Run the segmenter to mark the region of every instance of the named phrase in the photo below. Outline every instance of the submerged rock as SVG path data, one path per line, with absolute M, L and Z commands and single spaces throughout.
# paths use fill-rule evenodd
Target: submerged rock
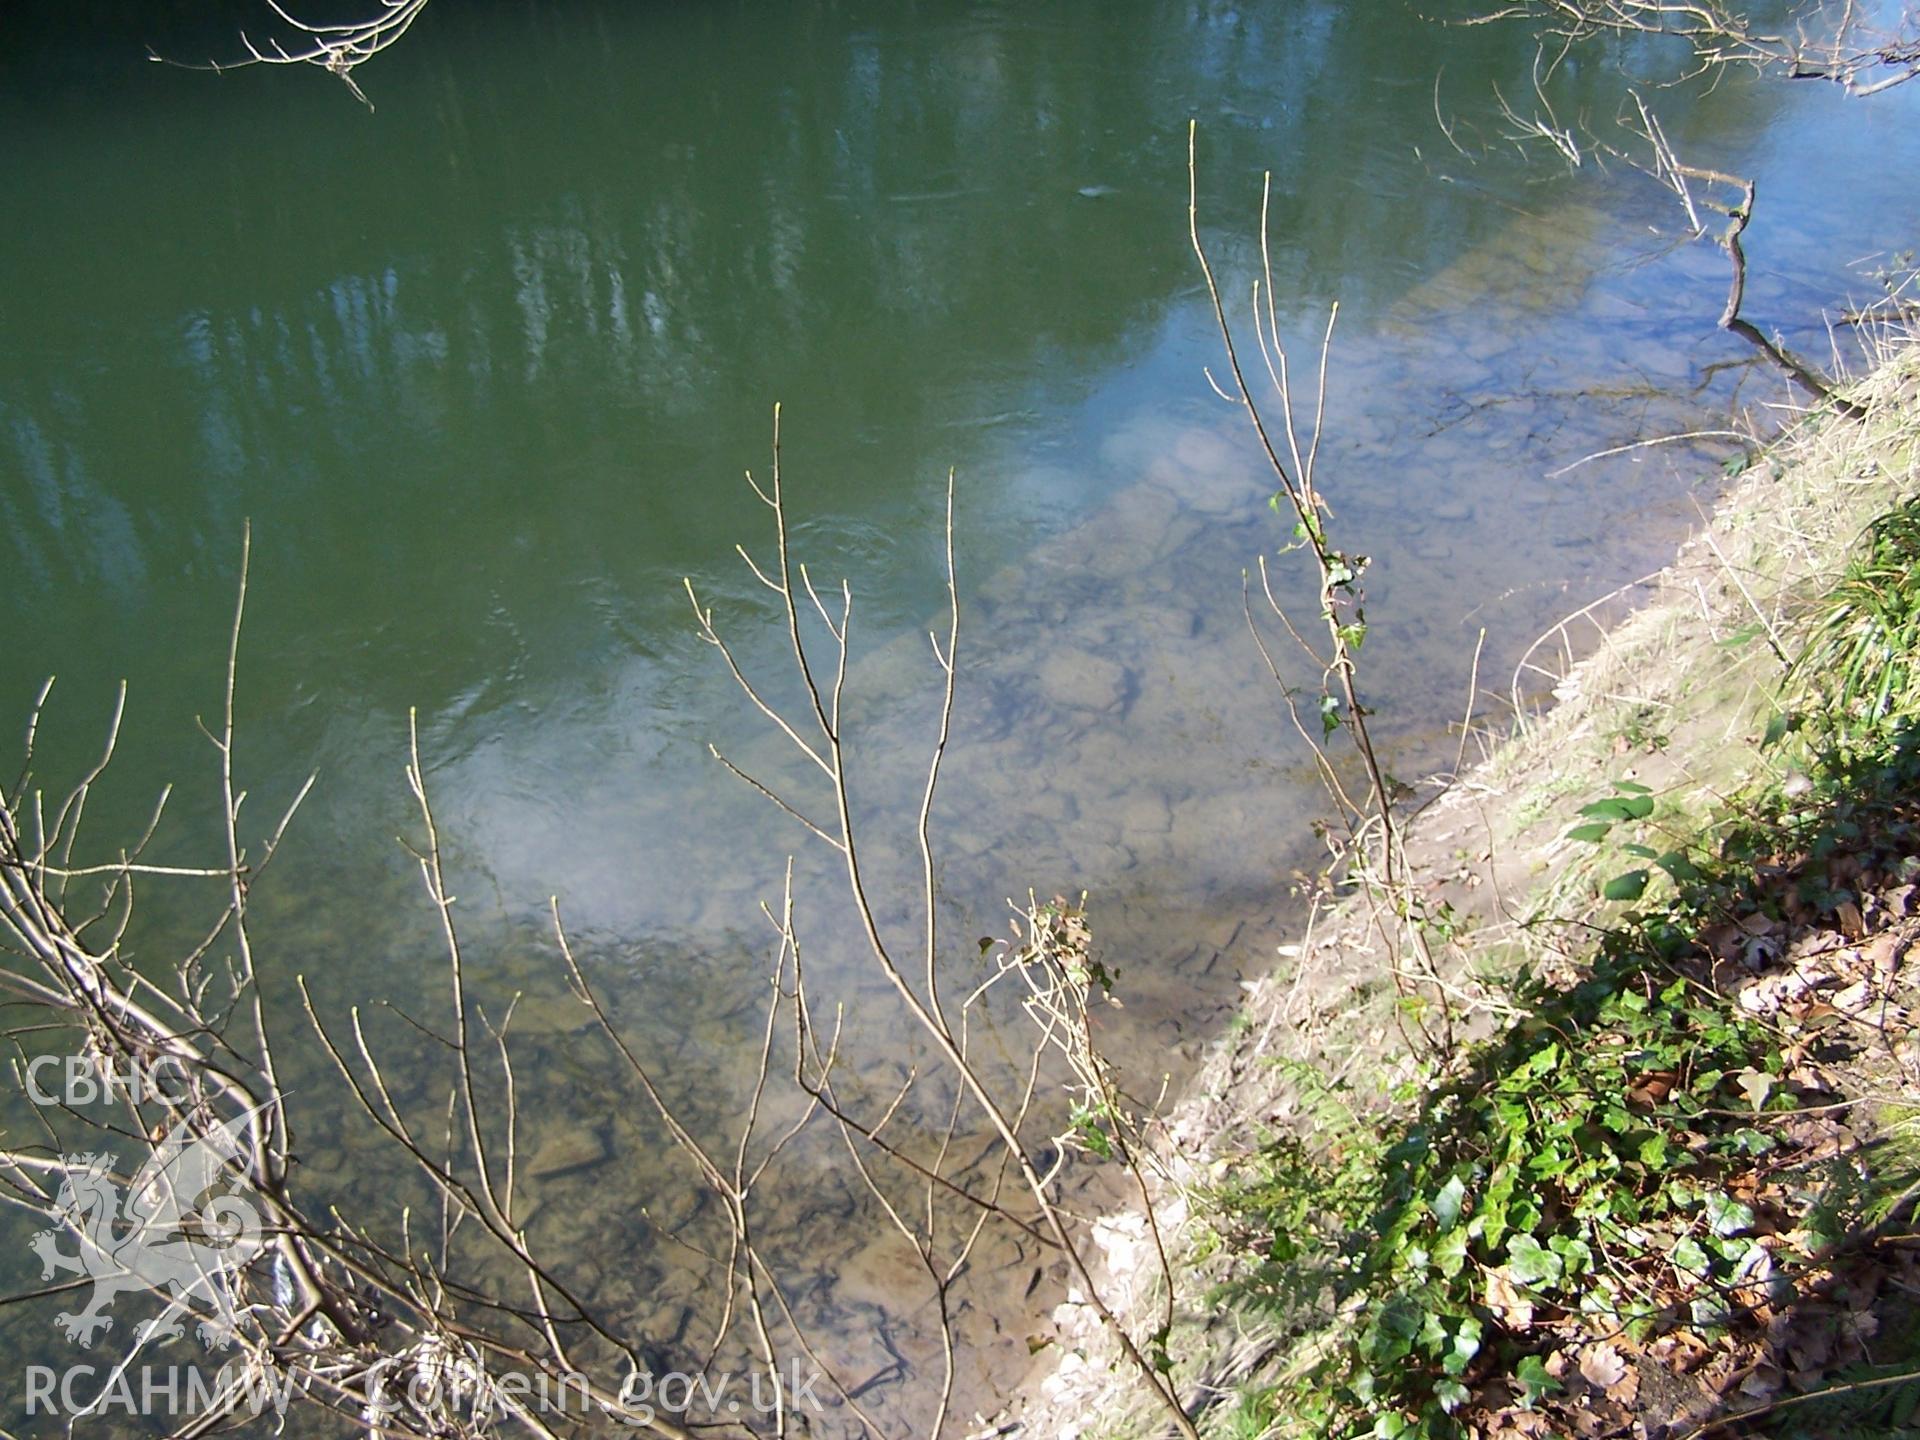
M 1099 713 L 1115 709 L 1125 701 L 1128 685 L 1128 671 L 1118 662 L 1082 649 L 1067 648 L 1048 658 L 1040 673 L 1040 688 L 1047 699 L 1056 706 Z
M 604 1163 L 612 1154 L 606 1138 L 597 1128 L 565 1126 L 552 1128 L 536 1146 L 527 1164 L 527 1172 L 536 1178 L 549 1179 L 589 1169 Z

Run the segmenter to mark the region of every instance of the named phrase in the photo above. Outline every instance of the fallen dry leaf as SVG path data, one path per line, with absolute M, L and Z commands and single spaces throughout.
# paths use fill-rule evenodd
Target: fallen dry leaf
M 1587 1348 L 1580 1357 L 1579 1368 L 1582 1377 L 1591 1385 L 1609 1392 L 1623 1380 L 1628 1371 L 1627 1364 L 1612 1344 L 1600 1343 Z
M 1655 1104 L 1665 1099 L 1671 1091 L 1678 1078 L 1677 1072 L 1669 1070 L 1645 1073 L 1632 1079 L 1628 1083 L 1627 1098 L 1630 1102 L 1645 1105 Z
M 1763 1109 L 1775 1083 L 1775 1077 L 1765 1072 L 1749 1068 L 1742 1071 L 1735 1077 L 1739 1088 L 1756 1113 Z
M 1628 1366 L 1619 1382 L 1609 1387 L 1606 1392 L 1609 1398 L 1621 1405 L 1630 1408 L 1638 1401 L 1640 1387 L 1640 1376 L 1637 1369 Z
M 1599 1440 L 1619 1434 L 1622 1417 L 1616 1406 L 1602 1402 L 1599 1409 L 1583 1406 L 1572 1410 L 1571 1417 L 1575 1433 L 1583 1440 Z
M 1678 1330 L 1656 1340 L 1649 1348 L 1648 1353 L 1666 1368 L 1676 1373 L 1690 1373 L 1711 1352 L 1708 1346 L 1690 1331 Z
M 1533 1318 L 1533 1304 L 1512 1281 L 1505 1266 L 1488 1270 L 1485 1305 L 1502 1323 L 1515 1330 L 1523 1330 L 1531 1325 Z
M 1866 981 L 1860 981 L 1835 993 L 1831 1002 L 1834 1008 L 1845 1014 L 1856 1014 L 1866 1011 L 1870 1006 L 1874 997 L 1873 985 Z
M 1797 1369 L 1809 1371 L 1817 1370 L 1830 1363 L 1834 1349 L 1831 1325 L 1815 1324 L 1796 1327 L 1792 1338 L 1787 1347 L 1787 1353 Z
M 1739 1392 L 1753 1400 L 1761 1401 L 1769 1399 L 1780 1391 L 1783 1378 L 1781 1372 L 1773 1366 L 1762 1364 L 1753 1369 L 1740 1383 Z

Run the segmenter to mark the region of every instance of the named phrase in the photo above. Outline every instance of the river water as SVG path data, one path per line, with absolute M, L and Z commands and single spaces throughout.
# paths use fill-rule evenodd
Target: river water
M 661 1231 L 702 1218 L 658 1130 L 566 1001 L 545 917 L 552 895 L 625 1029 L 705 1135 L 722 1135 L 755 1069 L 771 939 L 759 913 L 795 849 L 818 992 L 845 1005 L 871 1081 L 918 1055 L 849 930 L 826 854 L 706 756 L 706 742 L 817 805 L 818 793 L 697 636 L 681 579 L 693 577 L 750 670 L 792 701 L 781 630 L 732 548 L 767 554 L 766 516 L 741 474 L 764 475 L 776 401 L 797 551 L 856 595 L 847 713 L 881 919 L 909 940 L 918 916 L 910 828 L 939 691 L 925 630 L 941 623 L 944 480 L 953 469 L 962 634 L 954 740 L 934 824 L 952 964 L 963 973 L 1015 895 L 1089 892 L 1095 933 L 1128 1001 L 1111 1032 L 1145 1089 L 1182 1073 L 1295 923 L 1322 799 L 1241 616 L 1242 571 L 1285 540 L 1242 418 L 1207 386 L 1220 349 L 1186 235 L 1186 121 L 1199 120 L 1201 221 L 1235 308 L 1253 279 L 1262 174 L 1272 173 L 1271 254 L 1281 325 L 1305 361 L 1339 300 L 1321 475 L 1343 535 L 1372 556 L 1366 670 L 1397 773 L 1410 782 L 1450 765 L 1478 633 L 1496 681 L 1545 625 L 1656 566 L 1710 492 L 1724 445 L 1667 446 L 1560 471 L 1588 453 L 1784 399 L 1783 384 L 1716 328 L 1726 261 L 1685 236 L 1672 198 L 1583 137 L 1580 167 L 1505 142 L 1494 89 L 1531 115 L 1534 47 L 1518 28 L 1455 29 L 1371 3 L 465 4 L 439 0 L 403 44 L 359 73 L 374 110 L 313 70 L 211 73 L 146 61 L 236 54 L 225 20 L 62 33 L 30 24 L 5 66 L 0 319 L 1 725 L 19 728 L 44 677 L 59 675 L 41 743 L 49 783 L 91 756 L 122 678 L 129 719 L 88 833 L 109 856 L 169 779 L 179 788 L 150 858 L 206 864 L 217 772 L 193 718 L 217 713 L 244 523 L 254 549 L 238 708 L 251 835 L 312 771 L 320 777 L 255 905 L 269 993 L 292 1027 L 290 977 L 305 974 L 327 1016 L 387 1001 L 432 1019 L 446 1008 L 434 919 L 398 836 L 419 833 L 401 774 L 414 709 L 478 992 L 522 1000 L 524 1132 L 554 1150 L 532 1233 L 579 1260 L 598 1299 L 670 1358 L 695 1342 L 711 1295 Z M 1819 307 L 1873 294 L 1872 261 L 1909 245 L 1920 221 L 1914 105 L 1730 77 L 1649 93 L 1682 157 L 1759 179 L 1747 314 L 1824 358 Z M 910 1431 L 925 1408 L 931 1354 L 913 1266 L 881 1252 L 853 1180 L 822 1145 L 797 1152 L 767 1230 L 866 1399 Z M 296 1059 L 311 1181 L 376 1207 L 383 1166 L 312 1059 Z M 1620 76 L 1595 53 L 1550 77 L 1556 113 L 1619 143 Z M 431 1109 L 447 1076 L 415 1031 L 380 1011 L 373 1022 L 406 1099 Z M 1025 1364 L 1028 1332 L 1015 1322 L 970 1332 L 970 1396 Z M 146 954 L 218 900 L 154 894 Z M 1026 1289 L 1030 1256 L 983 1251 L 980 1302 Z M 1294 555 L 1274 562 L 1292 604 L 1307 599 Z M 1632 58 L 1657 80 L 1679 69 L 1654 50 Z

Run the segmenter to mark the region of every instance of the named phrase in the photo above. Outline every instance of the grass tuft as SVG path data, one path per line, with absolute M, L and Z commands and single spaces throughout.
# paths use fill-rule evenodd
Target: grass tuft
M 1807 639 L 1789 672 L 1790 696 L 1822 720 L 1842 743 L 1852 743 L 1889 721 L 1920 714 L 1920 499 L 1908 498 L 1872 522 L 1837 584 L 1817 602 L 1805 623 Z

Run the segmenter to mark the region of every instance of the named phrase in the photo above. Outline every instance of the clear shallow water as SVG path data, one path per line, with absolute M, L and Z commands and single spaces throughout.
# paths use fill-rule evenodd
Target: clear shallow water
M 963 665 L 956 739 L 940 810 L 944 896 L 963 958 L 1012 894 L 1085 890 L 1130 1004 L 1116 1031 L 1148 1071 L 1181 1066 L 1283 937 L 1318 795 L 1240 616 L 1240 572 L 1281 538 L 1241 422 L 1205 386 L 1217 349 L 1185 234 L 1185 119 L 1201 120 L 1203 213 L 1231 294 L 1246 293 L 1261 172 L 1271 170 L 1282 321 L 1309 351 L 1328 300 L 1341 299 L 1323 477 L 1340 522 L 1376 556 L 1367 658 L 1406 776 L 1447 764 L 1479 627 L 1494 676 L 1543 625 L 1659 563 L 1711 463 L 1673 448 L 1548 476 L 1584 453 L 1722 411 L 1746 354 L 1716 330 L 1725 263 L 1709 246 L 1672 250 L 1677 211 L 1630 171 L 1561 173 L 1498 150 L 1470 165 L 1437 132 L 1434 101 L 1494 136 L 1489 86 L 1523 94 L 1533 52 L 1516 31 L 1447 31 L 1378 5 L 1212 6 L 1135 1 L 1050 8 L 932 5 L 434 7 L 408 41 L 366 72 L 372 115 L 319 74 L 254 71 L 214 78 L 125 58 L 106 39 L 15 56 L 0 103 L 13 222 L 0 235 L 0 552 L 8 571 L 0 714 L 21 717 L 44 675 L 59 674 L 44 770 L 90 755 L 116 681 L 130 681 L 130 724 L 93 833 L 106 846 L 167 778 L 182 782 L 160 858 L 202 858 L 215 771 L 191 720 L 216 708 L 243 518 L 256 537 L 239 720 L 257 823 L 314 768 L 321 780 L 257 905 L 278 992 L 304 972 L 324 1003 L 440 1004 L 432 921 L 403 852 L 406 710 L 415 706 L 479 985 L 531 992 L 524 1024 L 547 1134 L 598 1126 L 623 1176 L 650 1174 L 661 1143 L 563 1013 L 542 915 L 552 893 L 638 1041 L 718 1132 L 757 1054 L 766 898 L 797 835 L 704 757 L 711 737 L 752 770 L 794 776 L 693 631 L 680 577 L 696 576 L 759 673 L 780 674 L 778 636 L 731 553 L 765 518 L 738 473 L 764 465 L 775 399 L 803 553 L 857 588 L 854 705 L 886 918 L 910 927 L 912 892 L 896 868 L 936 692 L 921 630 L 938 612 L 942 482 L 957 467 Z M 1912 243 L 1913 108 L 1731 78 L 1708 98 L 1670 94 L 1662 114 L 1680 152 L 1760 178 L 1748 314 L 1819 353 L 1816 306 L 1866 286 L 1845 262 Z M 887 1367 L 881 1332 L 922 1360 L 900 1278 L 872 1251 L 824 1151 L 795 1192 L 787 1243 L 858 1366 Z M 669 1178 L 617 1190 L 604 1166 L 556 1186 L 538 1234 L 620 1236 L 631 1262 L 600 1281 L 638 1331 L 672 1343 L 700 1288 L 650 1225 L 692 1203 Z M 844 935 L 816 854 L 807 912 L 821 985 L 853 1002 L 882 1069 L 912 1058 Z M 320 1098 L 306 1131 L 315 1178 L 351 1188 L 365 1159 Z M 1595 64 L 1559 80 L 1562 112 L 1613 113 L 1619 81 Z M 1026 1351 L 1015 1335 L 979 1338 L 977 1366 L 1004 1376 Z M 876 1387 L 910 1414 L 923 1369 Z M 1773 376 L 1751 375 L 1749 400 L 1781 395 Z

